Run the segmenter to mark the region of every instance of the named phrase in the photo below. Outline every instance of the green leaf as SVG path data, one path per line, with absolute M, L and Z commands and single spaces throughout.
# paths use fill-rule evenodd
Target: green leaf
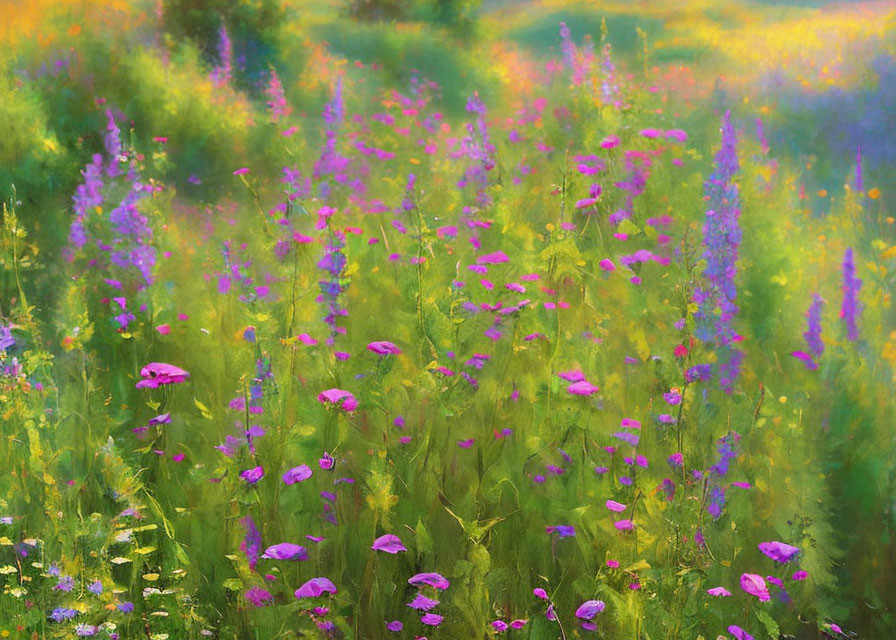
M 780 630 L 778 625 L 768 614 L 758 609 L 755 613 L 758 620 L 764 625 L 767 632 L 772 640 L 777 640 L 780 636 Z
M 204 404 L 200 401 L 194 397 L 193 401 L 200 413 L 203 418 L 210 420 L 213 418 L 212 414 L 209 408 Z

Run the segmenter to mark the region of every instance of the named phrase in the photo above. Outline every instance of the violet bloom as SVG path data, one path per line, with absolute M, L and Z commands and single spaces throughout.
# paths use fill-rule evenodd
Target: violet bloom
M 589 600 L 579 606 L 575 613 L 575 617 L 585 620 L 591 620 L 598 614 L 604 611 L 605 607 L 605 603 L 600 600 Z
M 407 580 L 409 584 L 418 586 L 424 584 L 440 590 L 447 589 L 450 585 L 449 581 L 441 575 L 437 573 L 420 573 Z
M 401 353 L 401 351 L 394 343 L 387 341 L 379 341 L 375 342 L 372 342 L 367 345 L 367 349 L 379 355 L 397 355 Z
M 439 604 L 438 600 L 431 599 L 423 595 L 418 593 L 412 601 L 407 606 L 419 611 L 429 611 Z
M 395 619 L 394 621 L 386 623 L 386 626 L 388 630 L 395 633 L 400 632 L 403 628 L 403 623 Z
M 567 393 L 574 395 L 589 396 L 599 391 L 599 388 L 586 380 L 582 380 L 572 384 L 567 387 Z
M 715 587 L 707 590 L 707 594 L 716 597 L 727 597 L 731 596 L 731 592 L 724 588 L 725 587 Z
M 290 485 L 300 482 L 312 477 L 313 471 L 306 465 L 300 465 L 290 469 L 283 474 L 282 479 L 285 484 Z
M 852 248 L 847 248 L 844 256 L 843 267 L 843 300 L 840 315 L 847 327 L 849 341 L 856 341 L 859 336 L 856 322 L 861 309 L 858 299 L 858 293 L 862 285 L 862 281 L 856 277 L 854 260 Z
M 74 579 L 70 576 L 65 575 L 60 577 L 53 589 L 62 591 L 66 592 L 70 592 L 74 587 Z
M 743 591 L 758 598 L 759 600 L 764 602 L 770 600 L 770 595 L 765 580 L 760 576 L 756 574 L 743 573 L 740 579 L 740 585 Z
M 317 577 L 306 582 L 296 590 L 294 595 L 297 599 L 308 598 L 315 598 L 320 596 L 325 593 L 330 593 L 334 594 L 338 592 L 337 588 L 329 579 L 322 577 Z
M 341 407 L 345 412 L 353 412 L 359 404 L 352 393 L 344 390 L 334 388 L 323 391 L 319 394 L 317 398 L 319 402 Z
M 307 552 L 305 548 L 299 545 L 291 543 L 281 543 L 268 547 L 265 551 L 262 557 L 267 559 L 284 560 L 307 560 Z
M 421 617 L 421 622 L 426 625 L 433 626 L 439 626 L 443 620 L 443 616 L 431 613 L 427 613 Z
M 260 465 L 253 468 L 242 471 L 240 475 L 247 483 L 253 485 L 262 479 L 264 475 L 264 468 Z
M 407 550 L 398 536 L 391 534 L 386 534 L 376 539 L 372 545 L 371 549 L 392 554 L 396 554 Z
M 55 622 L 62 622 L 73 618 L 79 614 L 78 610 L 64 608 L 60 607 L 55 609 L 50 613 L 49 618 Z
M 319 461 L 319 465 L 321 469 L 325 470 L 329 470 L 333 468 L 335 463 L 334 459 L 328 452 L 324 452 L 323 457 Z
M 556 533 L 560 537 L 575 537 L 575 528 L 571 525 L 557 525 L 555 526 L 549 526 L 545 528 L 546 533 L 551 534 Z
M 140 374 L 143 379 L 136 384 L 136 388 L 156 388 L 161 385 L 174 384 L 183 382 L 189 378 L 190 374 L 186 371 L 176 366 L 164 363 L 150 363 L 141 369 Z
M 748 633 L 740 627 L 736 625 L 732 625 L 727 628 L 728 632 L 732 634 L 738 640 L 754 640 L 754 637 Z
M 271 593 L 264 589 L 259 587 L 253 587 L 245 591 L 244 598 L 256 607 L 262 607 L 273 603 L 274 599 Z
M 777 541 L 759 543 L 758 548 L 763 554 L 779 563 L 787 563 L 801 550 L 797 547 Z
M 613 500 L 607 500 L 605 504 L 608 509 L 615 512 L 624 512 L 627 508 L 627 506 L 621 503 L 617 502 Z

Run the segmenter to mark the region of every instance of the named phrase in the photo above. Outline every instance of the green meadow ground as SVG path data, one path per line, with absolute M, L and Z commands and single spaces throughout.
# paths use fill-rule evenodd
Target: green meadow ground
M 896 12 L 891 3 L 616 2 L 354 3 L 321 2 L 51 1 L 0 5 L 0 192 L 4 200 L 0 269 L 0 637 L 11 638 L 523 638 L 681 639 L 888 638 L 896 634 L 895 312 L 896 231 L 891 175 L 896 168 Z

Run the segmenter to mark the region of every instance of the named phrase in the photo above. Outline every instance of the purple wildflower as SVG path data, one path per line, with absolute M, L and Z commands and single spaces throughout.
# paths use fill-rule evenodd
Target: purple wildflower
M 254 571 L 259 557 L 259 551 L 262 543 L 261 536 L 251 516 L 246 516 L 240 521 L 245 531 L 245 536 L 240 546 L 241 551 L 243 551 L 247 558 L 250 570 Z
M 306 582 L 297 589 L 294 594 L 297 599 L 318 597 L 325 593 L 337 593 L 337 589 L 333 583 L 329 579 L 322 577 L 317 577 Z
M 856 322 L 861 309 L 857 297 L 863 282 L 856 277 L 853 249 L 849 247 L 845 252 L 843 264 L 843 300 L 840 315 L 846 325 L 848 333 L 848 340 L 853 341 L 857 340 L 859 335 Z
M 439 604 L 438 600 L 431 599 L 423 595 L 418 593 L 412 601 L 406 606 L 421 611 L 429 611 Z
M 722 147 L 715 157 L 715 169 L 704 185 L 710 208 L 707 212 L 703 232 L 704 258 L 707 266 L 703 274 L 705 281 L 694 293 L 693 300 L 699 307 L 695 315 L 697 322 L 696 338 L 714 344 L 718 357 L 719 384 L 726 393 L 731 394 L 744 354 L 733 346 L 741 337 L 734 331 L 733 322 L 738 311 L 735 280 L 741 235 L 739 224 L 739 189 L 733 178 L 739 169 L 736 148 L 737 141 L 729 112 L 725 112 L 722 123 Z
M 219 29 L 219 38 L 217 50 L 219 63 L 212 71 L 211 76 L 212 81 L 215 87 L 219 87 L 229 85 L 232 77 L 232 43 L 225 25 L 222 23 Z

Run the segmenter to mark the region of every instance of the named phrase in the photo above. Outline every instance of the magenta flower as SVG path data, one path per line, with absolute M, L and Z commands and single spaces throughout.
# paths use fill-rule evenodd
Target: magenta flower
M 407 606 L 416 610 L 425 611 L 431 610 L 439 604 L 438 600 L 431 599 L 419 593 L 416 596 Z
M 740 627 L 736 625 L 730 625 L 727 630 L 738 640 L 754 640 L 754 637 L 748 633 Z
M 503 632 L 507 630 L 508 626 L 504 621 L 500 620 L 496 620 L 491 623 L 493 629 L 498 632 Z
M 615 521 L 614 526 L 619 530 L 623 531 L 633 530 L 635 526 L 632 520 L 628 519 L 623 520 Z
M 427 613 L 421 617 L 421 622 L 426 625 L 433 626 L 439 626 L 443 620 L 443 616 L 431 613 Z
M 572 384 L 567 387 L 567 392 L 573 395 L 589 396 L 599 391 L 599 388 L 586 380 L 582 380 Z
M 808 573 L 805 570 L 801 570 L 794 573 L 790 578 L 795 581 L 800 581 L 804 580 L 808 577 Z
M 600 600 L 589 600 L 580 605 L 575 614 L 576 617 L 584 620 L 591 620 L 605 609 L 605 603 Z
M 285 484 L 290 485 L 303 481 L 311 477 L 313 472 L 307 465 L 301 465 L 290 469 L 283 474 L 282 479 Z
M 295 591 L 295 596 L 297 599 L 318 597 L 325 593 L 330 593 L 334 594 L 338 592 L 337 588 L 329 579 L 322 577 L 317 577 L 306 582 Z
M 605 504 L 608 509 L 615 512 L 624 512 L 627 508 L 627 506 L 621 503 L 611 500 L 607 500 Z
M 330 404 L 341 407 L 345 412 L 352 412 L 357 408 L 358 403 L 354 396 L 351 392 L 334 388 L 323 391 L 319 394 L 317 400 L 323 404 Z
M 420 585 L 425 584 L 437 589 L 443 590 L 448 588 L 450 585 L 449 581 L 441 575 L 437 573 L 419 573 L 408 580 L 408 583 L 412 585 Z
M 264 471 L 263 467 L 259 465 L 253 468 L 242 471 L 240 475 L 246 482 L 253 485 L 257 483 L 264 475 Z
M 719 597 L 727 597 L 732 595 L 730 591 L 721 586 L 717 587 L 711 588 L 707 590 L 707 594 L 712 596 Z
M 139 381 L 136 385 L 136 388 L 156 388 L 161 385 L 181 383 L 191 376 L 188 372 L 175 366 L 164 363 L 150 363 L 141 369 L 140 374 L 144 379 Z
M 777 541 L 770 542 L 763 542 L 758 545 L 759 550 L 768 557 L 780 563 L 787 563 L 801 550 L 797 547 Z
M 319 461 L 319 465 L 321 469 L 325 470 L 329 470 L 333 468 L 335 461 L 331 455 L 327 452 L 324 452 L 323 457 Z
M 376 539 L 372 545 L 371 549 L 392 554 L 396 554 L 407 550 L 398 536 L 391 534 L 386 534 Z
M 537 597 L 544 600 L 548 600 L 548 596 L 546 592 L 543 588 L 536 588 L 533 590 L 533 594 Z
M 504 263 L 509 261 L 509 257 L 502 251 L 498 251 L 491 253 L 482 255 L 477 257 L 476 262 L 481 265 Z
M 367 349 L 379 355 L 397 355 L 401 353 L 401 351 L 394 343 L 387 341 L 379 341 L 375 342 L 372 342 L 367 345 Z
M 397 620 L 387 623 L 386 626 L 388 630 L 395 633 L 400 632 L 403 628 L 403 623 Z
M 747 593 L 756 597 L 761 601 L 770 601 L 770 595 L 764 579 L 760 575 L 745 573 L 741 575 L 740 584 L 741 588 Z
M 528 620 L 526 619 L 514 619 L 510 624 L 511 629 L 521 629 L 527 624 Z
M 271 593 L 264 589 L 259 587 L 252 587 L 245 592 L 244 597 L 256 607 L 262 607 L 267 605 L 273 603 L 274 599 Z
M 307 553 L 305 547 L 291 543 L 281 543 L 267 548 L 261 558 L 281 560 L 307 560 Z
M 557 376 L 564 380 L 568 381 L 573 383 L 578 382 L 585 380 L 585 374 L 579 370 L 571 370 L 569 371 L 558 372 Z

